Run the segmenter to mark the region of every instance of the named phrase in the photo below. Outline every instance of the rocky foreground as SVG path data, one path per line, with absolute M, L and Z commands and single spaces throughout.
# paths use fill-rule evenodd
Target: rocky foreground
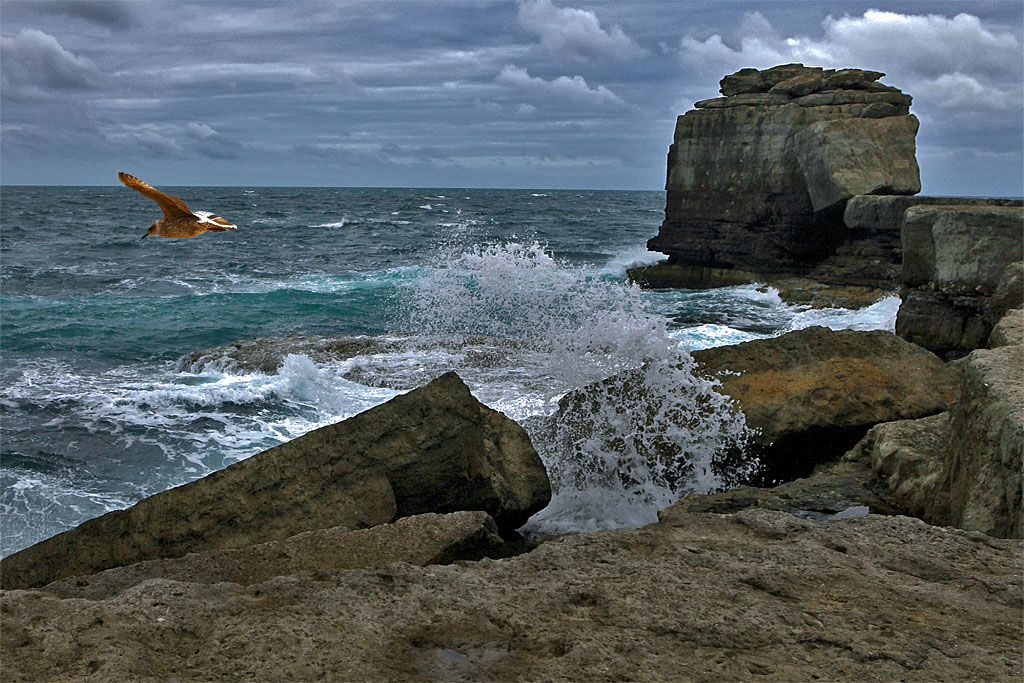
M 560 537 L 516 558 L 420 567 L 403 562 L 362 569 L 297 571 L 250 584 L 210 582 L 199 573 L 190 580 L 149 579 L 104 598 L 76 596 L 76 589 L 6 592 L 3 603 L 5 680 L 235 679 L 240 680 L 751 680 L 1018 680 L 1021 675 L 1021 545 L 979 533 L 934 527 L 907 517 L 866 516 L 821 524 L 782 512 L 755 510 L 729 515 L 690 514 L 669 508 L 660 522 L 642 529 Z M 89 580 L 77 592 L 88 596 Z
M 718 494 L 684 496 L 647 527 L 526 541 L 514 530 L 551 499 L 549 478 L 523 427 L 478 402 L 453 372 L 346 421 L 330 425 L 201 479 L 83 524 L 0 561 L 3 680 L 692 680 L 1009 681 L 1024 678 L 1024 264 L 1020 260 L 1024 221 L 1022 202 L 909 197 L 919 189 L 909 96 L 877 82 L 882 73 L 785 65 L 763 71 L 745 69 L 722 80 L 722 95 L 680 119 L 670 159 L 666 221 L 654 243 L 670 261 L 633 275 L 650 286 L 712 286 L 765 278 L 809 297 L 865 303 L 900 286 L 903 299 L 895 334 L 815 329 L 694 353 L 694 372 L 717 383 L 723 404 L 741 412 L 752 431 L 742 457 L 760 460 L 760 479 Z M 640 369 L 616 375 L 564 397 L 550 427 L 615 443 L 630 437 L 595 424 L 596 406 L 636 404 Z M 272 368 L 293 348 L 317 358 L 350 355 L 353 341 L 291 337 L 274 344 L 243 342 L 183 358 L 186 367 L 212 357 Z M 718 181 L 745 193 L 715 196 Z
M 818 466 L 813 476 L 769 488 L 742 487 L 714 496 L 686 496 L 646 528 L 572 535 L 532 543 L 517 538 L 510 528 L 549 496 L 547 480 L 520 426 L 477 403 L 454 373 L 362 414 L 14 554 L 1 562 L 4 680 L 288 679 L 293 680 L 750 680 L 1015 680 L 1024 673 L 1021 609 L 1024 604 L 1024 545 L 1020 537 L 1020 438 L 1024 409 L 1024 346 L 977 351 L 956 368 L 886 332 L 834 332 L 818 328 L 702 354 L 697 371 L 711 375 L 732 364 L 743 370 L 722 387 L 757 422 L 776 425 L 774 458 L 793 458 L 801 449 L 811 464 L 861 432 L 867 435 L 840 460 Z M 899 513 L 911 511 L 987 532 L 930 525 Z M 255 519 L 272 497 L 264 525 Z M 188 534 L 189 524 L 210 533 Z

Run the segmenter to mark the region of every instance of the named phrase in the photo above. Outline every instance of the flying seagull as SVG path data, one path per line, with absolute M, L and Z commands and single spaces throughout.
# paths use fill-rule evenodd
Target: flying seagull
M 118 177 L 122 183 L 156 202 L 163 211 L 164 216 L 151 225 L 143 238 L 152 235 L 170 238 L 191 238 L 208 231 L 237 230 L 236 226 L 221 217 L 205 211 L 191 211 L 181 199 L 161 192 L 130 174 L 119 172 Z

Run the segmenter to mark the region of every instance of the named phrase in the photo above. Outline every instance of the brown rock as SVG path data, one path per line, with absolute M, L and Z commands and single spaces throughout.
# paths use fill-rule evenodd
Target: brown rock
M 792 97 L 800 97 L 814 92 L 822 86 L 823 80 L 820 73 L 809 72 L 796 75 L 779 82 L 774 85 L 769 89 L 769 93 L 780 93 Z
M 769 86 L 765 84 L 760 72 L 756 69 L 750 68 L 745 68 L 733 74 L 724 77 L 720 82 L 720 91 L 723 95 L 728 96 L 735 95 L 741 93 L 750 93 L 763 92 L 767 91 Z
M 323 573 L 403 562 L 419 566 L 510 555 L 512 546 L 503 541 L 492 518 L 483 511 L 468 511 L 440 515 L 431 513 L 403 518 L 367 529 L 351 530 L 340 527 L 304 532 L 283 540 L 226 550 L 213 550 L 188 554 L 183 557 L 152 560 L 110 569 L 85 577 L 70 577 L 50 583 L 40 590 L 63 598 L 106 599 L 142 582 L 157 579 L 209 584 L 226 582 L 247 585 L 265 582 L 275 577 L 305 572 Z
M 183 486 L 152 496 L 123 511 L 114 511 L 7 557 L 0 562 L 4 588 L 39 586 L 57 579 L 163 557 L 179 557 L 189 552 L 239 547 L 286 538 L 302 531 L 335 527 L 360 528 L 388 522 L 398 516 L 466 509 L 488 511 L 502 530 L 513 530 L 546 505 L 551 495 L 546 472 L 522 427 L 478 402 L 455 374 L 450 372 L 427 385 L 339 423 L 322 428 Z
M 912 518 L 869 515 L 821 524 L 770 510 L 750 510 L 731 515 L 695 515 L 669 508 L 662 522 L 638 529 L 565 536 L 512 559 L 423 567 L 399 563 L 383 567 L 284 577 L 246 587 L 231 583 L 205 584 L 153 579 L 104 600 L 61 599 L 34 590 L 2 593 L 4 680 L 435 680 L 753 680 L 1019 680 L 1021 673 L 1022 543 L 959 530 L 932 527 Z
M 823 89 L 865 89 L 871 84 L 886 75 L 881 72 L 858 69 L 842 69 L 824 78 Z

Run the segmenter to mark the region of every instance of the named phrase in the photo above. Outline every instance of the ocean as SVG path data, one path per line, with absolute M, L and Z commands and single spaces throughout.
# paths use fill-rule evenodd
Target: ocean
M 529 521 L 523 532 L 545 534 L 641 526 L 683 493 L 716 491 L 745 474 L 715 467 L 716 457 L 743 438 L 744 424 L 715 395 L 710 382 L 694 377 L 687 351 L 777 335 L 811 325 L 860 329 L 893 329 L 899 299 L 892 297 L 857 311 L 788 305 L 770 288 L 752 285 L 710 290 L 643 291 L 627 282 L 625 269 L 664 258 L 644 248 L 665 215 L 663 192 L 546 190 L 209 187 L 160 188 L 238 224 L 238 230 L 179 240 L 141 237 L 160 213 L 156 204 L 125 187 L 5 187 L 0 194 L 0 465 L 1 555 L 7 555 L 87 520 L 208 474 L 315 428 L 352 416 L 452 369 L 459 373 L 479 400 L 525 425 L 550 472 L 555 491 L 552 504 Z M 641 367 L 643 406 L 631 411 L 599 398 L 582 403 L 601 428 L 579 435 L 551 418 L 560 396 L 621 371 Z

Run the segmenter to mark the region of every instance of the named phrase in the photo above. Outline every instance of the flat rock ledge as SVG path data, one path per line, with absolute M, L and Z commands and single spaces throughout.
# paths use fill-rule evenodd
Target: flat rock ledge
M 62 597 L 36 589 L 0 592 L 4 632 L 2 649 L 5 681 L 48 680 L 544 680 L 841 680 L 880 681 L 1019 680 L 1022 674 L 1022 543 L 971 532 L 930 526 L 913 518 L 870 515 L 831 522 L 815 522 L 772 510 L 749 510 L 730 515 L 693 514 L 672 507 L 646 528 L 560 537 L 516 558 L 419 567 L 401 562 L 372 568 L 283 575 L 251 585 L 150 579 L 101 599 Z

